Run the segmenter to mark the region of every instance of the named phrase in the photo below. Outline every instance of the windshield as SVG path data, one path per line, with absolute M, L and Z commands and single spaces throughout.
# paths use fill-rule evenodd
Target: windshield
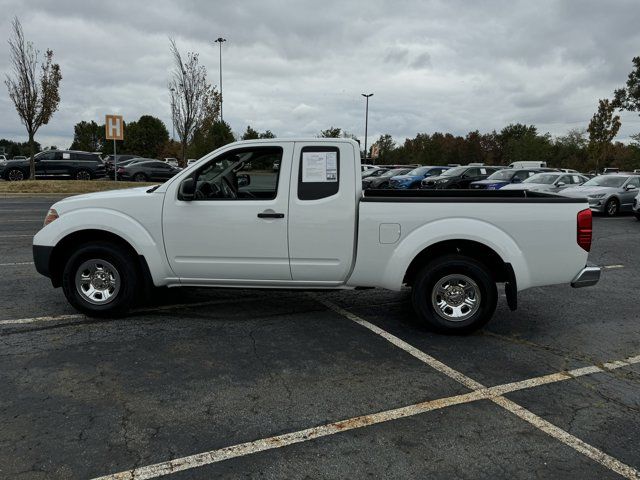
M 399 175 L 403 175 L 409 171 L 410 170 L 405 168 L 403 169 L 393 169 L 388 171 L 381 175 L 379 176 L 382 177 L 390 177 Z
M 431 167 L 419 167 L 415 169 L 410 171 L 407 175 L 418 176 L 422 176 L 429 171 Z
M 617 188 L 621 187 L 628 178 L 628 177 L 613 176 L 608 175 L 596 177 L 584 183 L 583 186 L 597 186 Z
M 458 176 L 464 173 L 468 168 L 469 167 L 463 166 L 459 167 L 458 167 L 450 169 L 442 173 L 441 176 L 445 177 L 454 176 Z
M 561 175 L 559 174 L 539 173 L 541 174 L 536 174 L 524 180 L 523 183 L 544 184 L 548 185 L 553 184 L 556 179 Z
M 510 181 L 513 176 L 514 176 L 515 172 L 515 171 L 506 170 L 502 170 L 494 173 L 487 178 L 487 180 L 501 180 Z

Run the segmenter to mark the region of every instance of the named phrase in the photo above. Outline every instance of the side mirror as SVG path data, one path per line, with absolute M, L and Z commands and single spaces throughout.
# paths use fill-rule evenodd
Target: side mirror
M 564 182 L 560 182 L 555 186 L 559 187 L 563 187 L 566 186 L 566 183 Z
M 248 186 L 251 184 L 251 179 L 249 174 L 238 174 L 237 177 L 238 184 L 238 188 L 240 188 Z
M 195 197 L 196 183 L 193 177 L 188 177 L 180 183 L 179 192 L 179 200 L 188 201 L 192 201 Z
M 638 188 L 634 185 L 627 185 L 625 188 L 626 191 L 636 190 Z

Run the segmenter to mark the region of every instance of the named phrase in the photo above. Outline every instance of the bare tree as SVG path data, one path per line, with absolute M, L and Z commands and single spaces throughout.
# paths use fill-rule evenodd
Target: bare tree
M 217 120 L 220 110 L 219 96 L 214 87 L 207 82 L 206 68 L 199 64 L 198 54 L 189 52 L 184 61 L 177 47 L 174 39 L 170 38 L 170 48 L 174 61 L 174 69 L 171 73 L 169 83 L 169 89 L 171 97 L 172 120 L 181 142 L 182 157 L 181 161 L 184 167 L 187 146 L 191 141 L 195 132 L 206 122 L 213 122 Z
M 38 77 L 39 53 L 32 43 L 25 40 L 21 24 L 16 16 L 12 23 L 12 32 L 8 41 L 10 49 L 10 59 L 13 70 L 12 74 L 6 75 L 5 83 L 8 89 L 10 98 L 13 102 L 22 122 L 25 126 L 28 134 L 30 155 L 30 178 L 35 179 L 35 171 L 34 162 L 35 148 L 34 137 L 40 127 L 47 124 L 58 107 L 60 101 L 59 86 L 62 77 L 59 65 L 53 63 L 53 52 L 48 49 L 45 55 L 44 61 L 40 66 L 40 73 Z

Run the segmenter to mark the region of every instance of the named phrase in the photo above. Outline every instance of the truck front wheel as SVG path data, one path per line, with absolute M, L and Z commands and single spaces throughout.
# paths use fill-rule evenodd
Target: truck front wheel
M 117 317 L 125 314 L 133 304 L 136 299 L 136 290 L 140 283 L 140 277 L 135 260 L 126 250 L 118 245 L 104 242 L 97 242 L 90 244 L 83 245 L 70 255 L 65 265 L 62 277 L 62 285 L 65 296 L 72 306 L 89 316 L 96 317 Z
M 436 332 L 450 334 L 466 334 L 478 329 L 491 319 L 497 304 L 497 290 L 496 285 L 487 267 L 471 258 L 460 255 L 447 255 L 435 259 L 418 272 L 413 284 L 412 301 L 414 309 L 420 320 Z

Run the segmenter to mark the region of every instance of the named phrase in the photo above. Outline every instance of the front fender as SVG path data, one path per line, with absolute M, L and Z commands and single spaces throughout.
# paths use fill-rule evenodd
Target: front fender
M 166 284 L 166 279 L 175 276 L 169 267 L 161 240 L 156 242 L 153 235 L 139 222 L 133 218 L 119 211 L 105 208 L 84 208 L 67 212 L 51 223 L 43 228 L 34 236 L 33 245 L 54 247 L 68 235 L 85 230 L 99 230 L 115 234 L 130 244 L 139 255 L 143 255 L 148 265 L 154 284 L 158 286 Z M 156 225 L 151 223 L 157 238 L 161 239 L 161 231 L 160 218 Z
M 383 286 L 390 289 L 397 290 L 402 284 L 405 275 L 413 259 L 425 249 L 440 242 L 451 240 L 468 240 L 477 242 L 494 250 L 506 263 L 510 263 L 514 271 L 517 283 L 518 290 L 525 290 L 530 284 L 530 272 L 523 253 L 511 236 L 494 225 L 480 220 L 468 218 L 448 218 L 431 222 L 421 226 L 413 231 L 399 243 L 388 260 L 383 278 Z

